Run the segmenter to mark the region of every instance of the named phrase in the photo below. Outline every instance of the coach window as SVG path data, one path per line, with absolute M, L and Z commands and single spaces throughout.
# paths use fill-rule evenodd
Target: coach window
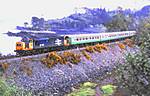
M 77 41 L 79 41 L 78 37 L 76 40 Z

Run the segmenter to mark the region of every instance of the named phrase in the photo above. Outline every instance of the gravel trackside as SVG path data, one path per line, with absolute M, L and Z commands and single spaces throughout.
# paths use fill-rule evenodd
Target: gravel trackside
M 102 76 L 108 72 L 109 72 L 115 68 L 118 63 L 116 62 L 120 62 L 124 63 L 125 58 L 125 54 L 129 53 L 127 52 L 133 53 L 139 51 L 135 48 L 126 47 L 126 50 L 121 51 L 121 49 L 116 45 L 112 47 L 111 48 L 110 46 L 108 51 L 103 50 L 101 53 L 96 52 L 94 53 L 87 53 L 91 56 L 92 60 L 88 60 L 82 55 L 81 57 L 81 61 L 79 64 L 75 65 L 76 64 L 70 64 L 73 66 L 58 64 L 51 68 L 47 68 L 45 65 L 40 62 L 40 58 L 44 57 L 45 55 L 33 57 L 31 60 L 23 60 L 23 58 L 19 58 L 10 60 L 6 60 L 0 61 L 1 62 L 6 62 L 10 65 L 8 69 L 6 71 L 7 76 L 11 76 L 15 82 L 16 85 L 23 88 L 28 90 L 32 90 L 34 95 L 32 96 L 64 96 L 66 93 L 71 92 L 73 86 L 86 81 L 92 81 L 97 79 L 95 78 Z M 30 69 L 31 73 L 30 76 L 27 72 L 23 71 L 26 68 Z M 78 50 L 69 50 L 75 52 L 82 54 L 82 53 Z

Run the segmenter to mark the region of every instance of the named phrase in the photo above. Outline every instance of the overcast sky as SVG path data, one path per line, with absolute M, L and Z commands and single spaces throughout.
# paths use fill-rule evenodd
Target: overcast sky
M 0 32 L 9 30 L 9 28 L 15 28 L 16 25 L 24 25 L 22 24 L 26 21 L 30 23 L 31 19 L 32 16 L 43 17 L 47 19 L 50 19 L 61 18 L 65 16 L 67 16 L 73 13 L 75 13 L 75 8 L 87 7 L 90 8 L 105 8 L 111 10 L 113 10 L 117 8 L 119 6 L 124 8 L 122 9 L 128 9 L 126 8 L 135 9 L 140 9 L 145 5 L 150 5 L 150 1 L 148 0 L 0 0 Z

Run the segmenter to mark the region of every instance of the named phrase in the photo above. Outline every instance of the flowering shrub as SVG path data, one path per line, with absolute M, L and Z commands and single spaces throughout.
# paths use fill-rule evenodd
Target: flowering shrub
M 91 53 L 95 52 L 94 47 L 95 46 L 89 46 L 85 47 L 85 49 L 86 51 Z
M 91 56 L 88 54 L 87 54 L 85 50 L 82 50 L 82 54 L 86 57 L 87 60 L 91 60 Z
M 50 68 L 51 67 L 57 64 L 58 63 L 64 64 L 68 64 L 68 62 L 73 63 L 71 64 L 76 64 L 80 62 L 81 61 L 80 57 L 82 57 L 78 54 L 77 54 L 70 52 L 63 52 L 62 54 L 58 54 L 54 51 L 55 52 L 50 52 L 47 56 L 47 57 L 41 59 L 41 62 L 46 65 L 46 66 Z
M 33 75 L 32 74 L 32 68 L 29 67 L 24 65 L 21 65 L 19 69 L 19 70 L 24 72 L 29 76 Z M 16 75 L 16 70 L 14 70 L 13 73 L 13 75 Z
M 69 62 L 75 64 L 79 63 L 81 61 L 80 57 L 82 57 L 78 54 L 77 54 L 70 52 L 62 52 L 64 53 L 60 56 L 62 57 L 64 62 Z
M 4 63 L 0 63 L 0 65 L 2 68 L 2 69 L 4 73 L 6 69 L 7 70 L 9 68 L 9 64 L 6 62 L 2 62 Z
M 53 66 L 62 60 L 61 56 L 59 56 L 56 52 L 55 50 L 54 52 L 52 52 L 48 53 L 47 57 L 41 59 L 41 62 L 46 65 L 46 66 L 50 68 L 51 67 Z
M 108 49 L 108 48 L 105 43 L 101 44 L 98 46 L 102 48 L 100 49 L 103 49 L 107 51 Z
M 89 46 L 85 47 L 85 50 L 88 52 L 92 53 L 96 51 L 99 52 L 103 51 L 101 50 L 103 49 L 107 51 L 108 50 L 108 46 L 107 48 L 106 44 L 102 43 L 104 44 L 97 44 L 94 46 Z
M 124 44 L 125 44 L 130 47 L 133 47 L 134 43 L 134 41 L 130 39 L 126 39 Z
M 101 53 L 102 47 L 100 44 L 96 44 L 94 48 L 94 50 L 100 53 Z
M 124 44 L 122 43 L 118 43 L 118 45 L 120 48 L 121 49 L 125 49 L 126 48 Z

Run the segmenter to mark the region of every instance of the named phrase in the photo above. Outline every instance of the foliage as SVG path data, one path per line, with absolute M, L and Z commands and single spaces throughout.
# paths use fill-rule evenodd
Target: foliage
M 107 44 L 102 43 L 104 44 L 97 44 L 94 46 L 89 46 L 85 47 L 85 51 L 89 52 L 90 53 L 94 53 L 96 51 L 100 53 L 101 53 L 102 49 L 106 50 L 107 52 L 108 48 L 106 45 Z
M 86 51 L 91 53 L 95 52 L 94 47 L 95 46 L 89 46 L 85 47 L 85 49 Z
M 1 78 L 0 79 L 0 96 L 11 96 L 15 95 L 16 89 L 16 87 L 14 86 L 10 86 L 5 82 L 6 81 Z
M 81 84 L 79 89 L 76 89 L 71 93 L 66 96 L 94 96 L 95 94 L 95 89 L 93 88 L 95 88 L 97 84 L 90 82 L 86 82 L 82 84 Z
M 144 17 L 146 17 L 150 15 L 149 12 L 150 14 L 150 5 L 146 5 L 148 6 L 145 6 L 140 10 L 136 12 L 135 11 L 135 16 L 143 18 Z
M 93 96 L 95 94 L 95 90 L 90 88 L 82 88 L 78 90 L 77 90 L 72 93 L 66 96 Z
M 115 89 L 116 89 L 116 86 L 108 84 L 109 85 L 105 85 L 101 87 L 102 90 L 104 94 L 103 96 L 109 96 L 113 94 Z
M 112 19 L 108 24 L 107 22 L 106 26 L 109 32 L 110 31 L 125 31 L 129 29 L 129 25 L 133 22 L 132 20 L 132 16 L 128 15 L 130 16 L 126 16 L 122 13 L 119 13 L 115 15 L 115 17 L 114 15 Z
M 107 45 L 104 43 L 99 45 L 98 46 L 101 48 L 99 49 L 103 49 L 107 51 L 108 49 Z M 97 48 L 97 44 L 96 46 Z
M 8 69 L 9 65 L 7 62 L 2 62 L 4 63 L 1 63 L 2 68 L 4 71 Z
M 32 74 L 32 68 L 28 67 L 24 67 L 24 69 L 23 69 L 25 73 L 29 76 L 33 75 Z
M 72 52 L 62 52 L 64 53 L 60 56 L 63 58 L 63 61 L 68 62 L 75 64 L 79 63 L 81 60 L 80 56 L 81 57 L 79 54 L 76 54 Z
M 51 67 L 53 66 L 62 60 L 61 56 L 60 56 L 54 51 L 55 52 L 50 52 L 47 56 L 47 57 L 41 59 L 41 62 L 46 65 L 46 66 L 50 68 Z
M 83 87 L 96 87 L 97 84 L 90 82 L 85 82 L 84 84 L 83 82 Z
M 101 53 L 102 47 L 103 49 L 102 45 L 98 44 L 96 44 L 94 48 L 94 50 L 100 53 Z
M 124 44 L 130 47 L 133 47 L 135 43 L 134 42 L 133 40 L 129 39 L 125 39 L 125 40 Z
M 125 45 L 123 43 L 119 43 L 118 45 L 120 48 L 121 49 L 125 49 Z
M 64 64 L 68 64 L 68 62 L 72 63 L 73 64 L 78 64 L 81 60 L 80 56 L 81 57 L 79 54 L 76 54 L 72 52 L 66 52 L 68 51 L 61 53 L 63 54 L 58 54 L 54 51 L 55 52 L 50 52 L 47 56 L 47 57 L 42 58 L 41 61 L 42 63 L 46 65 L 46 66 L 50 68 L 51 67 L 52 67 L 58 63 Z
M 140 22 L 139 26 L 139 30 L 137 36 L 135 38 L 135 45 L 136 43 L 139 47 L 139 52 L 134 54 L 129 54 L 127 55 L 125 64 L 123 64 L 120 66 L 118 66 L 118 71 L 117 69 L 118 75 L 117 80 L 119 81 L 121 85 L 129 89 L 133 94 L 137 94 L 139 96 L 143 96 L 141 95 L 148 96 L 150 95 L 149 89 L 150 90 L 150 57 L 150 28 L 149 24 L 150 24 L 148 21 L 150 21 L 150 16 L 149 18 L 145 18 Z M 130 39 L 129 41 L 128 39 L 127 41 L 131 43 Z
M 1 62 L 0 65 L 0 76 L 2 76 L 9 67 L 10 64 L 6 62 Z
M 74 91 L 67 95 L 68 96 L 97 96 L 96 93 L 98 90 L 98 93 L 102 95 L 103 96 L 108 96 L 112 95 L 115 91 L 116 90 L 116 86 L 109 84 L 101 86 L 101 88 L 98 84 L 91 82 L 86 82 L 82 84 L 81 83 L 78 89 L 77 87 Z M 101 90 L 98 89 L 100 88 Z
M 139 29 L 136 39 L 135 37 L 136 43 L 136 44 L 140 46 L 141 49 L 145 51 L 145 53 L 147 53 L 150 57 L 150 16 L 142 19 L 141 20 L 139 26 L 138 30 Z
M 83 14 L 78 13 L 70 15 L 70 16 L 60 19 L 54 20 L 49 20 L 49 24 L 50 24 L 52 29 L 71 29 L 82 30 L 86 28 L 90 28 L 90 25 L 94 26 L 95 28 L 97 25 L 104 24 L 110 20 L 111 18 L 108 13 L 107 13 L 105 9 L 98 9 L 100 8 L 90 9 L 85 7 L 83 8 L 85 11 L 85 13 Z
M 126 64 L 124 64 L 117 70 L 119 75 L 118 74 L 118 78 L 117 78 L 120 83 L 125 87 L 130 89 L 134 94 L 138 94 L 139 96 L 143 94 L 145 94 L 147 96 L 146 94 L 150 94 L 147 90 L 150 90 L 150 65 L 150 61 L 147 57 L 147 56 L 142 53 L 138 53 L 140 54 L 133 54 L 135 55 L 129 54 L 126 59 Z
M 63 64 L 67 64 L 71 63 L 74 64 L 78 64 L 81 60 L 81 56 L 82 55 L 71 52 L 67 51 L 60 54 L 56 54 L 58 53 L 55 51 L 54 52 L 50 52 L 47 56 L 41 59 L 41 62 L 44 64 L 49 68 L 54 66 L 58 63 Z M 90 55 L 86 53 L 86 51 L 90 53 L 92 53 L 96 51 L 101 52 L 102 49 L 107 50 L 108 50 L 108 46 L 107 48 L 106 44 L 98 44 L 94 46 L 88 46 L 84 48 L 86 49 L 82 50 L 82 54 L 87 58 L 85 59 L 91 60 L 91 56 Z M 27 58 L 28 61 L 28 59 L 27 57 L 24 61 L 26 61 Z M 30 61 L 30 58 L 29 59 Z
M 44 18 L 32 17 L 31 24 L 32 22 L 32 30 L 39 30 L 37 31 L 41 30 L 44 30 L 44 22 L 45 22 Z
M 0 96 L 32 96 L 30 91 L 25 90 L 16 86 L 14 85 L 16 84 L 8 84 L 5 79 L 1 78 L 0 79 Z
M 91 60 L 91 56 L 88 54 L 87 54 L 85 50 L 82 50 L 82 54 L 86 57 L 87 60 Z

